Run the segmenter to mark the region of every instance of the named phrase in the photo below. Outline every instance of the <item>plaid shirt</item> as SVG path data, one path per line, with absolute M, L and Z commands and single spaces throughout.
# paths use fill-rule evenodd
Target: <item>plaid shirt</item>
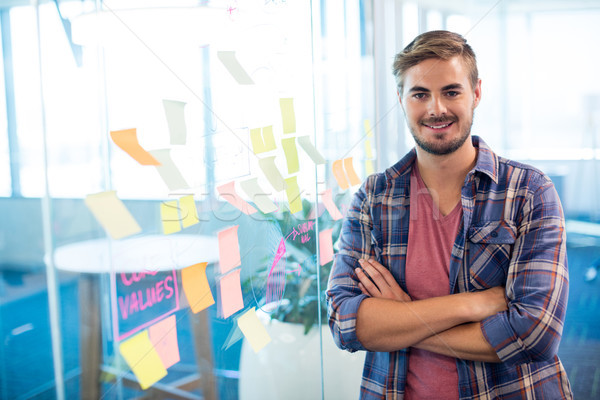
M 535 168 L 499 157 L 478 136 L 472 136 L 473 144 L 479 150 L 476 166 L 466 176 L 461 196 L 463 219 L 453 246 L 450 263 L 450 293 L 471 292 L 502 285 L 506 287 L 508 310 L 487 318 L 481 322 L 482 332 L 503 362 L 491 363 L 456 359 L 459 379 L 458 393 L 461 399 L 570 399 L 573 395 L 564 369 L 556 354 L 562 333 L 568 294 L 568 280 L 565 227 L 560 201 L 551 180 Z M 365 349 L 356 337 L 356 316 L 360 304 L 366 296 L 361 293 L 354 271 L 360 258 L 373 257 L 389 269 L 401 287 L 406 292 L 405 269 L 409 227 L 410 172 L 417 157 L 414 149 L 386 172 L 369 176 L 355 196 L 342 228 L 338 253 L 330 276 L 327 293 L 329 321 L 336 345 L 351 352 Z M 367 352 L 361 387 L 361 399 L 403 399 L 405 388 L 409 348 L 391 352 Z

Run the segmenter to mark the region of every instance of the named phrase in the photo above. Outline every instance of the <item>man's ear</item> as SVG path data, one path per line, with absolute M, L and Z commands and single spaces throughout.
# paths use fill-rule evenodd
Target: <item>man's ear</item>
M 402 99 L 399 87 L 397 90 L 397 93 L 398 99 L 401 105 L 402 105 Z
M 474 91 L 474 97 L 473 108 L 476 108 L 478 105 L 481 99 L 482 92 L 481 89 L 481 79 L 478 79 L 477 85 L 475 86 Z

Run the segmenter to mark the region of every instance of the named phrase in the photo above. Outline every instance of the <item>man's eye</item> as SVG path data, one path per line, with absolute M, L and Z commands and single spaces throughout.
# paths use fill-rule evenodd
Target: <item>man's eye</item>
M 416 93 L 412 96 L 416 99 L 420 99 L 418 100 L 425 98 L 426 94 L 424 93 Z
M 447 94 L 450 97 L 455 97 L 459 95 L 461 93 L 457 91 L 448 91 Z

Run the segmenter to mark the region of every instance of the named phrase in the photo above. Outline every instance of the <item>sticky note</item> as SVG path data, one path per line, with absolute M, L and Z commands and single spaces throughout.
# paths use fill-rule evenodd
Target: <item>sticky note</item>
M 364 128 L 366 133 L 368 137 L 373 137 L 373 132 L 371 127 L 371 123 L 369 119 L 365 119 L 364 122 Z
M 257 178 L 252 178 L 247 180 L 240 182 L 240 186 L 253 203 L 260 209 L 260 211 L 266 214 L 276 211 L 278 208 L 276 204 L 271 200 L 258 184 Z
M 254 307 L 253 307 L 238 318 L 237 323 L 240 329 L 251 346 L 255 353 L 257 353 L 272 341 L 266 329 L 258 317 Z
M 85 203 L 101 226 L 104 228 L 113 239 L 120 239 L 140 232 L 141 229 L 137 222 L 127 209 L 123 203 L 116 195 L 116 191 L 107 191 L 86 196 Z
M 293 98 L 280 98 L 280 105 L 283 127 L 283 134 L 296 133 L 296 121 L 293 100 Z
M 162 164 L 156 167 L 157 171 L 167 186 L 169 190 L 189 189 L 189 186 L 172 160 L 170 154 L 170 149 L 151 150 L 150 153 Z
M 226 350 L 243 338 L 243 335 L 237 324 L 237 319 L 234 315 L 235 320 L 232 327 L 227 337 L 224 342 L 223 347 L 222 345 L 222 350 Z
M 207 261 L 184 268 L 181 272 L 183 289 L 191 309 L 193 313 L 197 313 L 214 304 L 215 303 L 206 274 Z
M 350 185 L 346 177 L 343 166 L 343 161 L 341 160 L 337 160 L 332 163 L 332 169 L 334 177 L 336 180 L 341 189 L 344 190 L 348 189 Z
M 321 193 L 321 198 L 325 207 L 333 219 L 337 220 L 344 218 L 333 200 L 332 193 L 332 189 L 327 189 L 325 192 Z
M 221 273 L 224 274 L 234 268 L 241 265 L 241 261 L 238 238 L 238 225 L 236 225 L 221 231 L 218 234 L 220 269 Z
M 144 331 L 121 343 L 119 347 L 119 351 L 135 375 L 142 389 L 146 389 L 167 375 L 167 371 L 163 364 L 161 359 L 154 347 L 149 338 L 148 331 Z
M 160 162 L 148 152 L 142 148 L 137 139 L 137 130 L 134 128 L 115 131 L 111 131 L 110 135 L 114 143 L 128 154 L 142 165 L 160 165 Z
M 163 100 L 163 104 L 170 136 L 170 145 L 185 145 L 187 132 L 184 109 L 186 104 L 185 102 L 170 100 Z
M 218 58 L 233 77 L 239 84 L 244 85 L 250 85 L 254 84 L 252 79 L 245 70 L 239 62 L 236 56 L 235 51 L 218 51 L 217 56 Z
M 288 138 L 282 139 L 282 145 L 286 159 L 288 171 L 289 175 L 295 173 L 299 171 L 299 163 L 297 149 L 295 141 L 296 140 L 293 136 L 292 138 Z
M 285 180 L 286 184 L 286 194 L 288 201 L 290 212 L 293 214 L 297 212 L 302 211 L 303 207 L 299 188 L 297 181 L 297 176 L 293 176 Z
M 173 313 L 172 315 L 153 325 L 148 328 L 149 339 L 160 358 L 165 369 L 166 369 L 180 361 L 180 354 L 178 346 L 176 324 L 176 318 Z
M 266 152 L 271 151 L 276 149 L 276 145 L 273 133 L 273 126 L 267 126 L 267 127 L 251 129 L 250 131 L 250 135 L 252 147 L 255 154 L 260 154 Z
M 182 220 L 183 229 L 193 225 L 194 225 L 200 222 L 198 216 L 197 210 L 193 195 L 186 195 L 179 198 L 179 207 Z
M 259 159 L 259 165 L 265 176 L 275 191 L 281 191 L 285 189 L 286 185 L 285 181 L 283 177 L 276 166 L 274 161 L 276 156 L 272 156 Z
M 366 138 L 365 143 L 365 154 L 366 158 L 371 159 L 373 158 L 373 154 L 370 140 Z
M 218 192 L 224 200 L 225 200 L 241 211 L 248 215 L 255 213 L 257 210 L 240 197 L 235 190 L 235 182 L 233 181 L 226 184 L 217 187 Z
M 243 299 L 240 281 L 240 275 L 241 269 L 237 269 L 222 277 L 219 282 L 220 286 L 220 291 L 221 309 L 223 318 L 227 318 L 244 307 Z
M 332 239 L 332 229 L 327 229 L 319 232 L 319 245 L 320 265 L 324 265 L 333 260 L 334 253 Z
M 365 169 L 366 175 L 370 175 L 374 173 L 375 172 L 372 160 L 368 159 L 366 160 L 365 161 Z
M 351 186 L 359 185 L 361 182 L 360 178 L 357 175 L 354 169 L 353 164 L 353 159 L 352 157 L 348 157 L 343 160 L 344 168 L 349 181 Z
M 160 210 L 162 223 L 163 227 L 163 232 L 165 235 L 170 234 L 177 232 L 181 230 L 178 205 L 177 200 L 162 202 L 160 206 Z
M 316 165 L 325 164 L 326 160 L 324 158 L 311 142 L 308 136 L 301 136 L 297 138 L 298 142 L 303 149 L 309 156 L 313 161 Z

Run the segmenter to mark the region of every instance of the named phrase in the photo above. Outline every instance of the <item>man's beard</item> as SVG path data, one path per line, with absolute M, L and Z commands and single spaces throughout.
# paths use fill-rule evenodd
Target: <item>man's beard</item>
M 461 147 L 470 136 L 473 120 L 473 116 L 470 121 L 466 124 L 466 128 L 463 133 L 459 137 L 448 142 L 438 143 L 434 141 L 429 142 L 421 138 L 417 134 L 418 130 L 413 126 L 409 124 L 409 128 L 414 139 L 417 145 L 425 151 L 433 155 L 445 155 L 453 153 Z M 451 118 L 432 118 L 419 121 L 419 125 L 426 124 L 432 126 L 448 123 L 450 122 L 457 123 L 458 119 L 455 117 Z

